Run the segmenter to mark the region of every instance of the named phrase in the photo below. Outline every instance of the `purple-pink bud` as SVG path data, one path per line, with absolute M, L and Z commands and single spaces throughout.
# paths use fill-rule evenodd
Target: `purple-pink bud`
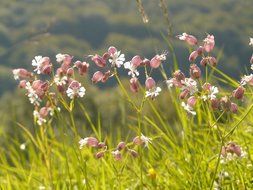
M 150 67 L 154 68 L 158 68 L 159 67 L 161 63 L 161 58 L 160 60 L 159 55 L 157 55 L 153 57 L 150 62 Z
M 104 151 L 99 151 L 101 152 L 97 152 L 95 155 L 96 158 L 99 159 L 103 157 L 104 157 Z
M 185 80 L 185 76 L 184 73 L 179 70 L 175 71 L 173 74 L 173 76 L 177 81 L 182 82 L 180 81 Z
M 191 64 L 190 67 L 190 74 L 191 78 L 196 79 L 200 78 L 201 75 L 201 71 L 199 67 L 195 64 Z
M 138 55 L 137 55 L 133 57 L 131 61 L 131 64 L 136 68 L 142 64 L 142 60 L 140 56 Z
M 193 108 L 196 104 L 197 100 L 198 99 L 194 96 L 192 96 L 188 98 L 187 103 L 189 106 Z
M 92 78 L 92 82 L 95 83 L 99 82 L 103 79 L 104 75 L 101 71 L 98 71 L 94 73 Z
M 106 60 L 105 60 L 100 56 L 96 54 L 97 55 L 95 55 L 92 57 L 92 61 L 99 67 L 105 67 L 106 63 Z
M 231 103 L 230 110 L 232 113 L 237 113 L 238 112 L 238 108 L 237 104 L 233 103 Z
M 108 49 L 108 52 L 110 56 L 114 55 L 117 51 L 117 50 L 114 46 L 110 46 Z
M 139 88 L 139 85 L 138 80 L 135 76 L 134 78 L 131 78 L 130 81 L 130 90 L 135 93 L 138 92 Z
M 199 54 L 197 51 L 193 51 L 190 55 L 189 58 L 190 63 L 191 62 L 195 61 Z
M 117 148 L 119 151 L 123 150 L 126 146 L 125 142 L 120 142 L 117 146 Z
M 134 150 L 133 149 L 129 149 L 128 151 L 134 158 L 138 157 L 138 153 Z
M 189 94 L 189 90 L 185 89 L 180 93 L 179 98 L 181 99 L 185 99 Z
M 245 90 L 245 88 L 241 86 L 240 86 L 235 90 L 233 91 L 232 96 L 236 98 L 236 99 L 240 99 L 239 100 L 243 98 Z
M 153 89 L 156 85 L 156 82 L 155 81 L 152 77 L 148 77 L 145 82 L 146 89 L 151 90 L 149 89 Z
M 206 52 L 211 52 L 213 49 L 215 45 L 215 43 L 214 36 L 212 35 L 208 35 L 204 40 L 204 48 Z

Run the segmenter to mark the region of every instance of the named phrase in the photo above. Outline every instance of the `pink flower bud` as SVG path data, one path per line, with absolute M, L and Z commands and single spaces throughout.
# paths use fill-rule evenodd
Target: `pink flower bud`
M 251 64 L 253 64 L 253 56 L 252 54 L 250 61 Z
M 101 152 L 97 152 L 95 155 L 96 158 L 99 159 L 103 157 L 104 157 L 104 151 L 99 151 Z
M 161 61 L 158 57 L 158 55 L 157 55 L 151 59 L 150 63 L 150 67 L 154 68 L 158 68 L 160 66 L 161 62 Z
M 99 67 L 105 67 L 106 63 L 106 60 L 105 60 L 100 56 L 96 54 L 96 55 L 92 57 L 92 61 Z
M 81 76 L 85 75 L 88 71 L 89 65 L 87 62 L 81 62 L 83 63 L 79 63 L 77 67 L 78 69 L 78 71 Z
M 210 91 L 212 86 L 210 83 L 204 83 L 204 85 L 202 87 L 203 90 L 206 91 Z
M 145 66 L 150 66 L 150 60 L 146 58 L 142 61 L 141 65 L 144 65 L 142 66 L 147 65 Z
M 106 146 L 104 142 L 99 142 L 98 144 L 98 148 L 104 148 Z
M 68 77 L 69 77 L 73 76 L 74 72 L 74 69 L 73 68 L 69 68 L 67 71 L 67 73 L 66 73 Z
M 108 52 L 110 56 L 114 55 L 117 51 L 117 49 L 115 47 L 111 46 L 108 48 Z
M 199 46 L 197 50 L 196 50 L 199 56 L 201 56 L 203 54 L 204 50 L 205 49 L 201 46 Z
M 39 113 L 42 118 L 44 118 L 48 115 L 48 111 L 49 112 L 47 107 L 42 107 L 39 112 Z
M 19 84 L 20 89 L 21 88 L 25 88 L 26 86 L 26 82 L 28 81 L 24 80 L 21 80 Z
M 101 71 L 98 71 L 94 73 L 92 78 L 92 82 L 95 83 L 99 82 L 103 79 L 104 75 Z
M 208 59 L 206 58 L 202 58 L 201 62 L 200 60 L 200 65 L 205 66 L 207 65 L 208 61 Z
M 145 82 L 146 89 L 149 89 L 147 90 L 153 89 L 156 85 L 156 83 L 152 77 L 148 77 Z
M 197 100 L 195 96 L 192 96 L 188 98 L 187 103 L 189 106 L 193 108 L 196 104 Z
M 217 65 L 217 61 L 215 57 L 208 57 L 208 62 L 211 66 L 215 67 Z
M 128 151 L 134 158 L 138 157 L 138 153 L 134 150 L 133 149 L 129 149 Z
M 117 148 L 119 151 L 123 150 L 126 146 L 125 142 L 120 142 L 117 146 Z
M 196 79 L 200 78 L 201 74 L 201 70 L 200 69 L 196 64 L 192 64 L 191 66 L 190 64 L 190 74 L 191 78 Z
M 98 145 L 98 140 L 96 138 L 92 137 L 87 137 L 87 146 L 93 147 L 97 147 Z
M 230 142 L 226 147 L 226 151 L 233 154 L 233 153 L 237 155 L 239 158 L 241 155 L 241 147 L 240 146 L 235 144 L 234 142 Z
M 134 67 L 138 68 L 137 67 L 141 65 L 142 61 L 141 57 L 138 55 L 137 55 L 133 57 L 131 61 L 131 63 Z
M 237 104 L 233 103 L 231 103 L 230 110 L 232 113 L 237 113 L 238 109 L 238 108 Z
M 136 145 L 140 145 L 144 143 L 143 142 L 139 136 L 137 136 L 133 139 L 133 143 Z
M 181 40 L 185 41 L 190 45 L 196 45 L 197 44 L 197 40 L 196 37 L 195 37 L 192 35 L 186 34 L 188 33 L 184 33 L 181 35 L 176 36 Z
M 103 54 L 102 58 L 105 60 L 109 59 L 110 58 L 110 54 L 107 52 Z
M 213 110 L 217 110 L 218 109 L 220 104 L 219 100 L 215 98 L 216 99 L 211 99 L 211 106 Z
M 120 152 L 118 151 L 120 150 L 116 150 L 112 152 L 113 156 L 116 161 L 118 161 L 122 159 L 122 156 Z
M 215 43 L 214 36 L 212 35 L 208 35 L 204 40 L 204 48 L 206 52 L 211 52 L 213 49 L 215 45 Z
M 179 98 L 181 99 L 185 99 L 189 94 L 189 90 L 185 89 L 180 93 Z
M 111 75 L 111 71 L 109 70 L 106 72 L 105 72 L 101 81 L 104 83 L 106 82 Z
M 244 94 L 245 88 L 241 86 L 240 86 L 235 90 L 233 91 L 232 96 L 236 98 L 236 99 L 240 99 L 239 100 L 243 98 Z
M 51 73 L 52 69 L 52 65 L 50 64 L 48 65 L 46 65 L 42 67 L 41 72 L 42 74 L 46 74 L 49 75 Z
M 130 81 L 130 90 L 135 93 L 138 92 L 139 88 L 138 80 L 135 76 L 134 78 L 131 78 Z
M 194 51 L 190 54 L 189 59 L 190 63 L 191 62 L 195 61 L 198 56 L 199 55 L 197 51 Z
M 231 103 L 230 99 L 226 96 L 225 96 L 220 99 L 220 103 L 222 110 L 227 111 L 229 111 L 231 107 Z
M 14 77 L 15 80 L 22 79 L 24 79 L 32 77 L 32 73 L 28 72 L 26 69 L 20 68 L 18 69 L 16 69 L 12 70 Z
M 173 76 L 177 81 L 182 82 L 180 81 L 185 80 L 185 76 L 184 73 L 179 70 L 175 71 L 173 74 Z

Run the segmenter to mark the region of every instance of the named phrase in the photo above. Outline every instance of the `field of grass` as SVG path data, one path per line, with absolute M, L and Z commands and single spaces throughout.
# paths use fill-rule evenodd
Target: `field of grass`
M 253 80 L 249 74 L 247 81 L 244 77 L 240 83 L 219 70 L 212 64 L 212 60 L 208 60 L 206 66 L 199 65 L 200 60 L 213 56 L 211 51 L 206 50 L 194 61 L 201 69 L 202 73 L 200 78 L 191 71 L 191 76 L 187 73 L 182 78 L 183 74 L 178 71 L 167 77 L 162 65 L 169 64 L 174 64 L 174 71 L 178 70 L 176 58 L 173 63 L 168 63 L 165 59 L 166 54 L 161 54 L 156 57 L 160 61 L 147 64 L 137 65 L 146 79 L 152 77 L 153 70 L 157 70 L 164 79 L 155 84 L 149 79 L 143 86 L 142 82 L 132 83 L 132 91 L 128 90 L 130 85 L 123 82 L 118 70 L 123 69 L 112 65 L 110 77 L 117 81 L 119 89 L 115 97 L 122 106 L 119 115 L 123 124 L 120 128 L 112 123 L 111 126 L 105 126 L 102 119 L 106 112 L 106 108 L 93 119 L 86 107 L 85 96 L 81 93 L 80 86 L 74 88 L 73 80 L 79 81 L 78 72 L 73 75 L 64 73 L 70 78 L 66 79 L 67 94 L 61 93 L 54 87 L 57 75 L 51 70 L 48 77 L 43 76 L 39 80 L 46 81 L 51 85 L 43 90 L 39 104 L 30 100 L 34 105 L 34 122 L 27 126 L 17 121 L 13 130 L 20 131 L 17 136 L 1 134 L 3 145 L 0 149 L 0 189 L 7 189 L 139 189 L 253 189 L 253 181 L 252 149 L 253 141 L 253 102 L 251 85 Z M 22 90 L 31 95 L 28 84 L 32 84 L 42 76 L 35 71 L 32 76 L 25 75 L 26 80 Z M 219 92 L 211 94 L 216 98 L 209 97 L 211 90 L 203 87 L 205 83 L 210 83 L 214 87 L 218 86 Z M 63 67 L 67 58 L 64 54 L 64 59 L 56 63 L 52 57 L 53 67 Z M 153 94 L 148 97 L 147 92 L 152 93 L 158 87 L 162 88 L 161 94 L 157 96 Z M 186 84 L 187 79 L 197 82 L 197 89 L 192 90 L 193 86 Z M 47 112 L 41 112 L 42 104 L 54 112 L 52 116 Z M 79 69 L 79 75 L 81 66 L 72 63 L 68 68 Z M 213 104 L 212 99 L 219 99 L 217 110 Z M 99 82 L 103 79 L 93 76 L 93 83 Z M 188 45 L 189 53 L 193 51 L 196 45 Z M 90 61 L 99 64 L 94 55 Z M 171 46 L 169 56 L 173 56 L 174 52 Z M 186 90 L 191 91 L 183 97 L 182 93 Z M 32 87 L 36 94 L 42 92 Z M 175 86 L 168 89 L 169 83 Z M 77 114 L 81 117 L 75 122 Z M 107 65 L 114 62 L 107 61 Z M 240 92 L 238 88 L 244 89 Z M 182 106 L 183 101 L 186 107 Z M 113 57 L 113 52 L 109 56 Z M 104 99 L 108 98 L 105 94 Z

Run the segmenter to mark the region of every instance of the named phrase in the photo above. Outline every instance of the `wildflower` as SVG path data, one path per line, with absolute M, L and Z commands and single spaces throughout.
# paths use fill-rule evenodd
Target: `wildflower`
M 112 154 L 115 160 L 118 161 L 122 159 L 122 156 L 119 150 L 118 149 L 114 151 L 112 151 Z
M 190 67 L 190 74 L 191 78 L 195 79 L 200 78 L 201 74 L 201 71 L 199 67 L 195 64 L 191 64 Z
M 197 101 L 196 97 L 194 96 L 190 96 L 192 97 L 189 97 L 187 101 L 187 105 L 188 105 L 193 108 L 195 105 Z
M 185 89 L 189 91 L 190 95 L 191 95 L 198 91 L 197 84 L 197 82 L 191 78 L 185 78 L 185 79 L 181 81 L 183 85 L 182 88 L 182 90 L 186 90 Z
M 212 99 L 211 101 L 211 105 L 212 109 L 214 109 L 215 110 L 219 108 L 220 102 L 219 100 L 215 98 L 216 99 Z
M 59 63 L 64 63 L 68 65 L 71 63 L 73 57 L 67 54 L 63 54 L 59 53 L 56 55 L 56 61 Z
M 196 45 L 197 44 L 197 40 L 196 37 L 195 37 L 192 35 L 186 34 L 188 33 L 184 33 L 181 35 L 176 36 L 180 39 L 179 40 L 185 41 L 190 45 Z
M 133 143 L 136 145 L 139 145 L 144 144 L 144 147 L 148 147 L 149 142 L 151 145 L 152 143 L 152 139 L 143 135 L 142 133 L 141 136 L 138 136 L 133 139 Z
M 154 88 L 156 85 L 156 83 L 152 77 L 148 77 L 145 82 L 145 85 L 148 90 Z
M 187 104 L 184 102 L 181 103 L 181 104 L 184 109 L 189 113 L 193 115 L 196 115 L 196 113 L 191 106 Z
M 43 123 L 46 123 L 46 119 L 36 110 L 34 110 L 33 115 L 36 122 L 40 127 Z
M 23 142 L 20 146 L 21 151 L 22 150 L 25 150 L 26 148 L 26 144 L 24 143 Z
M 137 65 L 133 63 L 135 62 L 130 61 L 132 62 L 125 62 L 124 64 L 124 68 L 129 70 L 128 75 L 133 76 L 131 77 L 139 76 L 139 72 L 137 70 Z
M 250 40 L 249 45 L 252 46 L 253 46 L 253 38 L 250 38 Z
M 80 140 L 79 143 L 80 147 L 78 148 L 82 149 L 84 146 L 88 145 L 87 146 L 93 147 L 97 147 L 98 145 L 98 140 L 96 138 L 92 137 L 87 137 L 85 138 Z
M 16 69 L 12 70 L 14 77 L 15 80 L 24 79 L 29 78 L 33 75 L 25 69 L 21 68 L 18 69 Z
M 97 152 L 95 155 L 96 158 L 99 159 L 103 157 L 104 157 L 105 152 L 103 151 L 99 151 L 101 152 Z
M 160 65 L 162 61 L 166 60 L 166 54 L 165 53 L 163 54 L 154 56 L 151 60 L 150 63 L 150 67 L 154 68 L 158 68 Z
M 55 84 L 58 86 L 62 86 L 66 84 L 67 84 L 68 78 L 66 76 L 60 77 L 60 75 L 55 75 L 54 80 Z
M 190 63 L 191 62 L 195 61 L 199 54 L 198 51 L 193 51 L 190 55 L 188 59 L 189 59 Z
M 123 53 L 122 55 L 120 51 L 116 51 L 118 50 L 114 47 L 110 47 L 108 50 L 108 52 L 110 55 L 110 57 L 109 62 L 110 62 L 112 67 L 113 67 L 117 66 L 118 68 L 121 67 L 121 64 L 122 66 L 125 60 L 125 56 Z
M 201 55 L 203 54 L 204 50 L 203 46 L 199 46 L 196 51 L 197 51 L 198 55 L 202 56 Z
M 79 74 L 82 75 L 86 74 L 88 71 L 89 65 L 90 64 L 86 62 L 76 61 L 75 63 L 75 67 L 79 68 L 78 69 Z
M 246 153 L 244 152 L 240 146 L 233 142 L 229 142 L 228 144 L 222 147 L 222 149 L 221 154 L 222 158 L 221 162 L 224 163 L 224 162 L 233 160 L 237 158 L 240 158 L 245 157 Z
M 101 71 L 98 71 L 94 73 L 92 78 L 92 82 L 95 83 L 99 82 L 103 79 L 104 75 Z
M 232 113 L 237 113 L 238 109 L 238 108 L 237 104 L 233 103 L 231 103 L 230 110 Z
M 41 100 L 37 94 L 36 93 L 36 92 L 32 87 L 30 82 L 26 82 L 26 87 L 25 87 L 28 93 L 27 94 L 27 95 L 29 99 L 30 103 L 38 106 L 40 105 Z
M 166 80 L 166 83 L 169 89 L 172 88 L 175 84 L 175 79 L 173 78 L 169 78 L 171 79 Z
M 99 67 L 105 67 L 106 64 L 106 60 L 104 59 L 100 56 L 96 54 L 96 56 L 95 54 L 92 58 L 92 61 Z
M 189 94 L 189 90 L 187 89 L 183 89 L 179 96 L 180 99 L 185 99 Z
M 159 95 L 160 91 L 161 93 L 161 88 L 159 87 L 155 87 L 151 89 L 150 88 L 147 92 L 146 90 L 146 94 L 145 97 L 151 97 L 152 99 Z
M 244 86 L 244 85 L 248 84 L 253 86 L 253 74 L 249 74 L 251 75 L 244 75 L 241 80 L 240 85 Z
M 33 60 L 32 61 L 32 66 L 36 67 L 34 71 L 38 73 L 36 74 L 40 74 L 40 69 L 42 61 L 42 59 L 43 57 L 39 55 L 40 56 L 35 56 Z
M 204 50 L 207 52 L 211 52 L 213 49 L 215 45 L 215 43 L 214 36 L 212 35 L 207 35 L 207 36 L 204 40 Z
M 107 145 L 103 142 L 99 142 L 98 144 L 98 148 L 105 148 L 106 146 Z
M 130 88 L 132 92 L 138 92 L 139 87 L 138 80 L 135 76 L 134 78 L 131 78 L 130 81 Z
M 126 147 L 126 143 L 124 142 L 120 142 L 117 146 L 117 150 L 121 151 L 122 150 Z
M 205 102 L 208 98 L 209 99 L 211 100 L 216 99 L 216 94 L 220 93 L 219 92 L 218 88 L 214 86 L 210 85 L 212 84 L 206 83 L 202 86 L 203 90 L 204 90 L 208 92 L 208 93 L 207 97 L 206 95 L 204 95 L 201 97 Z
M 21 80 L 19 83 L 19 87 L 21 88 L 25 88 L 26 86 L 26 82 L 28 81 L 25 80 Z
M 73 99 L 75 97 L 83 97 L 85 94 L 86 89 L 80 85 L 82 84 L 77 81 L 73 80 L 70 84 L 66 92 L 68 97 L 70 97 L 70 99 Z
M 139 55 L 137 55 L 133 57 L 131 61 L 131 63 L 137 67 L 143 64 L 142 61 L 143 63 L 143 61 Z M 145 61 L 147 60 L 146 58 Z
M 175 71 L 173 74 L 173 76 L 177 81 L 182 82 L 180 81 L 185 80 L 185 76 L 184 73 L 179 70 Z
M 128 149 L 128 151 L 134 158 L 138 157 L 138 153 L 134 150 L 132 149 Z
M 143 60 L 141 64 L 142 65 L 146 66 L 150 66 L 150 60 L 146 58 L 144 59 Z
M 222 109 L 222 110 L 227 111 L 229 111 L 231 108 L 231 102 L 229 98 L 227 97 L 229 96 L 225 96 L 221 98 L 220 101 L 220 105 Z
M 233 91 L 232 96 L 236 98 L 236 99 L 240 99 L 239 100 L 243 98 L 244 94 L 245 88 L 244 88 L 241 86 L 240 86 L 235 90 Z

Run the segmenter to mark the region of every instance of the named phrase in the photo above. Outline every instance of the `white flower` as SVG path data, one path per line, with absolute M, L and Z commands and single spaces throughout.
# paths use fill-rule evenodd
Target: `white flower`
M 124 54 L 120 54 L 120 51 L 116 51 L 115 53 L 111 55 L 111 59 L 109 59 L 109 61 L 112 65 L 113 68 L 115 65 L 119 68 L 120 66 L 121 68 L 121 64 L 122 66 L 125 60 L 125 58 Z
M 65 76 L 61 77 L 57 75 L 54 77 L 54 81 L 57 86 L 60 86 L 65 85 L 68 79 L 67 76 Z
M 181 81 L 184 86 L 182 87 L 182 91 L 186 89 L 187 90 L 190 92 L 190 96 L 191 95 L 198 91 L 197 84 L 198 83 L 194 80 L 190 78 L 184 78 L 186 79 Z
M 147 92 L 146 90 L 146 93 L 145 97 L 149 97 L 154 98 L 159 95 L 160 91 L 161 93 L 161 88 L 159 87 L 155 87 L 151 89 L 150 88 Z
M 253 74 L 249 74 L 251 75 L 244 75 L 241 80 L 240 85 L 245 85 L 250 82 L 253 82 Z
M 137 71 L 137 67 L 133 64 L 131 62 L 128 62 L 124 63 L 124 68 L 129 70 L 128 75 L 132 76 L 132 78 L 138 76 L 139 76 L 139 72 Z
M 43 59 L 42 60 L 43 57 L 39 55 L 40 56 L 35 56 L 33 60 L 32 61 L 32 66 L 34 66 L 35 67 L 34 72 L 37 72 L 37 74 L 41 74 L 41 68 L 40 70 L 41 66 Z
M 25 87 L 28 93 L 27 95 L 29 99 L 30 103 L 38 106 L 40 105 L 41 100 L 37 94 L 36 93 L 36 92 L 32 87 L 29 81 L 28 83 L 27 81 L 26 86 L 27 87 Z
M 144 144 L 145 147 L 147 147 L 149 143 L 152 144 L 152 139 L 143 135 L 142 133 L 140 138 Z
M 253 38 L 250 38 L 250 40 L 249 45 L 252 46 L 253 46 Z
M 81 139 L 79 142 L 79 148 L 81 149 L 85 146 L 87 145 L 88 141 L 89 138 L 88 137 Z
M 196 113 L 191 106 L 190 106 L 184 102 L 181 103 L 181 104 L 184 109 L 189 113 L 193 115 L 196 115 Z
M 15 69 L 11 72 L 13 72 L 13 75 L 15 80 L 19 80 L 19 71 L 21 70 L 17 69 Z
M 166 83 L 169 89 L 173 87 L 174 85 L 174 78 L 169 78 L 171 79 L 166 80 Z
M 74 88 L 68 87 L 67 92 L 66 90 L 67 96 L 71 99 L 72 99 L 77 96 L 78 97 L 83 97 L 85 94 L 86 89 L 84 87 L 83 88 L 79 82 L 80 86 L 79 88 Z
M 205 101 L 208 99 L 212 100 L 215 99 L 216 99 L 216 94 L 220 92 L 219 91 L 217 87 L 213 86 L 212 85 L 209 91 L 207 96 L 205 95 L 204 94 L 201 98 Z
M 186 33 L 182 33 L 182 35 L 178 35 L 178 39 L 182 40 L 186 40 L 186 37 L 189 35 Z
M 66 56 L 65 54 L 58 53 L 56 56 L 56 61 L 59 63 L 63 62 Z
M 26 144 L 24 143 L 23 142 L 20 146 L 21 151 L 22 150 L 25 150 L 26 148 Z
M 37 124 L 41 126 L 43 123 L 46 123 L 46 119 L 42 118 L 38 111 L 36 110 L 35 109 L 33 113 L 36 123 L 37 121 Z

